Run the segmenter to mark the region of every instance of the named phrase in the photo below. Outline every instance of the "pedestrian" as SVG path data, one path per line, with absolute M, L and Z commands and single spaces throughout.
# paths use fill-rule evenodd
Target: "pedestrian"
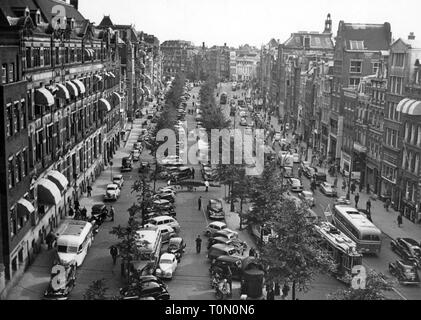
M 356 189 L 356 187 L 354 182 L 352 182 L 351 187 L 351 192 L 353 195 Z
M 83 220 L 86 220 L 87 218 L 87 210 L 85 206 L 81 211 L 81 216 Z
M 347 181 L 343 180 L 342 185 L 342 190 L 345 191 L 346 187 L 346 182 Z
M 110 209 L 109 214 L 111 218 L 111 221 L 114 221 L 114 212 L 115 214 L 113 206 L 110 206 Z
M 118 248 L 114 245 L 113 244 L 110 248 L 110 255 L 112 256 L 113 264 L 114 266 L 116 263 L 116 262 L 118 254 Z
M 267 290 L 266 300 L 275 300 L 275 293 L 273 289 L 271 288 L 268 292 Z
M 55 239 L 55 236 L 51 230 L 48 235 L 46 237 L 46 239 L 45 239 L 48 246 L 48 250 L 51 250 L 52 248 L 53 243 Z
M 389 211 L 390 202 L 391 202 L 390 198 L 387 198 L 385 203 L 385 207 L 386 211 Z
M 209 184 L 208 180 L 207 182 L 206 180 L 205 183 L 206 192 L 208 192 Z
M 275 285 L 274 292 L 275 296 L 280 296 L 280 285 L 278 281 L 276 283 L 275 281 Z
M 287 283 L 285 283 L 282 289 L 282 299 L 284 299 L 285 300 L 288 295 L 290 288 Z
M 89 184 L 87 187 L 87 196 L 88 198 L 91 197 L 92 188 Z
M 72 217 L 74 216 L 74 211 L 72 207 L 70 207 L 69 210 L 69 216 Z
M 195 241 L 196 241 L 196 250 L 199 255 L 201 251 L 202 240 L 199 234 L 198 236 Z
M 254 257 L 255 255 L 255 250 L 252 246 L 249 251 L 249 255 L 250 257 Z
M 401 226 L 403 222 L 402 215 L 402 213 L 400 213 L 397 218 L 398 227 L 402 227 Z
M 371 201 L 369 198 L 366 203 L 366 210 L 367 210 L 370 215 L 371 213 Z
M 198 199 L 198 210 L 201 211 L 202 202 L 202 198 L 201 195 Z
M 355 199 L 354 197 L 355 201 L 355 205 L 357 209 L 358 209 L 359 196 L 360 198 L 358 191 L 355 195 Z

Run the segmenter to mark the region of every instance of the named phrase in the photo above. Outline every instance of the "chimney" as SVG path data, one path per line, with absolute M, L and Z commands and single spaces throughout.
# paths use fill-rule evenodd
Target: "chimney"
M 205 42 L 202 42 L 202 48 L 204 51 L 205 47 Z
M 410 32 L 410 34 L 408 36 L 408 40 L 415 40 L 415 36 L 414 32 Z
M 70 0 L 70 4 L 77 10 L 78 10 L 78 0 Z

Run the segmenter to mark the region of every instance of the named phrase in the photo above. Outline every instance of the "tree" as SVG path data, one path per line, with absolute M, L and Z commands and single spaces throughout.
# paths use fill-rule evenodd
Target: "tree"
M 138 205 L 135 206 L 142 211 L 142 226 L 144 225 L 145 221 L 146 214 L 146 210 L 147 208 L 152 206 L 154 193 L 151 189 L 149 184 L 146 181 L 144 177 L 142 177 L 142 178 L 134 182 L 133 186 L 132 187 L 132 193 L 137 193 L 137 197 Z
M 107 300 L 106 296 L 107 290 L 108 292 L 108 287 L 105 286 L 105 279 L 99 279 L 101 280 L 96 280 L 91 283 L 91 284 L 85 292 L 83 296 L 84 300 Z
M 294 201 L 288 199 L 284 199 L 272 204 L 272 207 L 267 209 L 271 212 L 271 218 L 267 223 L 277 235 L 266 244 L 260 247 L 261 254 L 260 259 L 265 266 L 267 271 L 267 279 L 279 282 L 292 282 L 292 299 L 295 300 L 296 289 L 306 292 L 307 291 L 316 274 L 329 272 L 334 270 L 335 266 L 328 252 L 320 248 L 318 244 L 320 237 L 313 229 L 313 224 L 306 217 L 306 211 L 304 207 L 297 207 Z
M 377 273 L 371 270 L 367 273 L 366 284 L 365 289 L 355 289 L 351 287 L 345 289 L 339 290 L 333 293 L 328 295 L 328 300 L 388 300 L 385 294 L 385 292 L 392 290 L 393 284 L 390 280 L 385 279 L 383 275 Z

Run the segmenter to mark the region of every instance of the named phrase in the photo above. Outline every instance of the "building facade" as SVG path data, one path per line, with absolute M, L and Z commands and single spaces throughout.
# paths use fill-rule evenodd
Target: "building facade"
M 191 42 L 187 41 L 179 40 L 169 40 L 165 41 L 161 44 L 163 76 L 168 79 L 175 76 L 176 74 L 181 72 L 186 73 L 190 70 L 192 62 L 193 52 L 194 54 L 194 48 Z

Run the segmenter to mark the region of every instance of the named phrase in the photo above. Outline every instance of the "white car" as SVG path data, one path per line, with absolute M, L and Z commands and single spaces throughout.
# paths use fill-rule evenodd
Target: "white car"
M 104 196 L 104 200 L 115 200 L 115 201 L 119 198 L 120 194 L 120 189 L 118 185 L 116 184 L 109 184 L 107 187 L 106 192 Z
M 333 197 L 337 195 L 337 193 L 333 185 L 326 182 L 323 182 L 320 186 L 320 191 L 327 196 L 329 196 Z
M 311 207 L 313 207 L 315 206 L 315 202 L 313 193 L 310 191 L 303 191 L 299 194 L 299 198 L 306 203 Z
M 151 218 L 145 226 L 146 228 L 148 227 L 152 227 L 157 226 L 155 227 L 164 226 L 169 226 L 173 228 L 176 233 L 179 233 L 180 229 L 180 226 L 177 220 L 171 217 L 167 216 L 160 216 L 152 218 Z
M 216 232 L 222 230 L 227 229 L 227 225 L 223 222 L 216 221 L 209 224 L 205 230 L 205 234 L 206 236 L 210 236 L 214 234 Z
M 113 183 L 119 186 L 120 190 L 121 189 L 124 183 L 124 180 L 123 175 L 116 175 L 114 176 L 113 177 Z
M 164 253 L 161 257 L 156 272 L 156 276 L 162 278 L 168 279 L 172 279 L 173 275 L 174 274 L 178 264 L 177 260 L 175 255 L 170 253 Z
M 243 117 L 242 117 L 240 121 L 240 125 L 243 126 L 247 126 L 247 119 Z
M 291 191 L 294 192 L 302 192 L 303 190 L 303 186 L 300 180 L 295 178 L 291 178 L 290 180 L 291 186 Z

